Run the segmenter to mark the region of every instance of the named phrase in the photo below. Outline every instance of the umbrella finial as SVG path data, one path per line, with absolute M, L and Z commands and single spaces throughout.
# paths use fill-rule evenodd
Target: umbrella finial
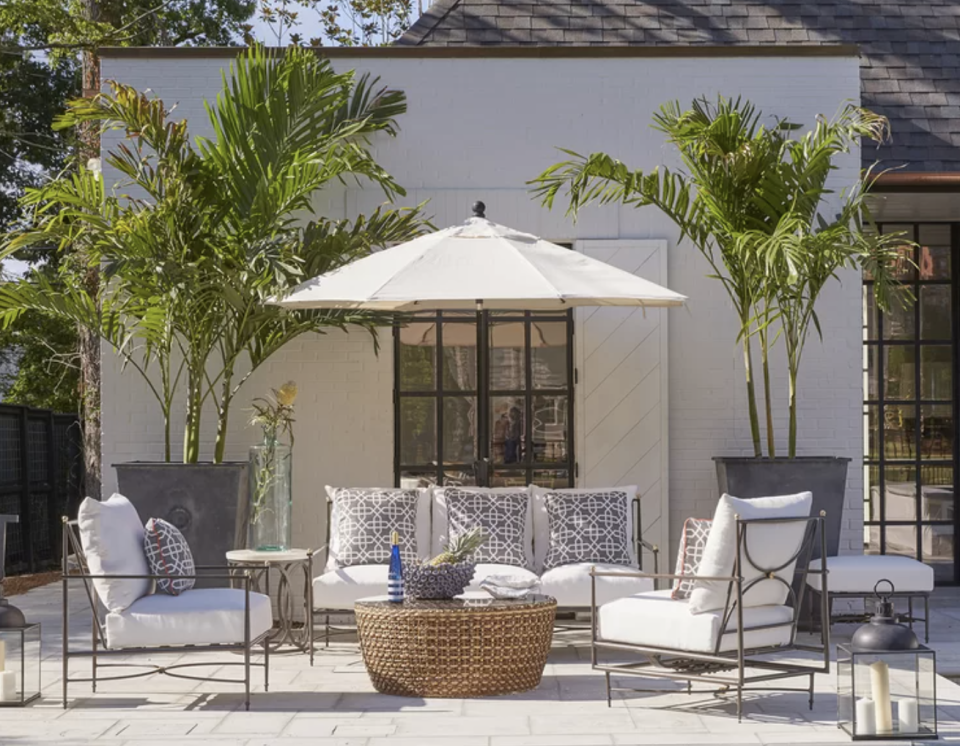
M 481 218 L 485 218 L 485 204 L 481 201 L 476 201 L 472 206 L 473 217 Z

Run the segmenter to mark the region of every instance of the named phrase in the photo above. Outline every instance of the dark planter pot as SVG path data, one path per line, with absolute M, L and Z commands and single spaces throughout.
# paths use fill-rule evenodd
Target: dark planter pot
M 151 518 L 162 518 L 177 527 L 189 543 L 196 565 L 226 566 L 225 552 L 245 546 L 245 518 L 248 485 L 247 462 L 209 463 L 190 464 L 155 462 L 128 462 L 114 465 L 118 478 L 118 490 L 133 503 L 144 522 Z M 226 580 L 198 581 L 198 587 L 228 586 Z
M 715 457 L 720 492 L 747 499 L 766 496 L 791 494 L 809 490 L 813 496 L 812 515 L 818 515 L 822 511 L 826 513 L 824 527 L 828 556 L 836 556 L 838 552 L 842 523 L 847 471 L 850 459 L 843 457 L 807 457 L 767 459 L 736 457 Z M 819 544 L 813 548 L 813 559 L 820 556 Z

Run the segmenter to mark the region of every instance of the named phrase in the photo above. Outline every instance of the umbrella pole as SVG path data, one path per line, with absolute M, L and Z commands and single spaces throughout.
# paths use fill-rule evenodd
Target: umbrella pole
M 487 380 L 488 376 L 488 357 L 485 342 L 486 331 L 484 319 L 482 298 L 476 300 L 476 318 L 477 352 L 476 356 L 477 368 L 477 446 L 475 476 L 478 486 L 489 486 L 490 477 L 489 472 L 489 447 L 488 418 L 487 414 L 489 409 Z

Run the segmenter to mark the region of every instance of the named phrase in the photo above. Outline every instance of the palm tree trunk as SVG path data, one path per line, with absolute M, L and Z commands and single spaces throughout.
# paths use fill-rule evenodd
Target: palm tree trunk
M 751 432 L 754 448 L 754 455 L 758 458 L 762 457 L 761 437 L 753 374 L 752 357 L 750 341 L 750 336 L 746 333 L 743 338 L 743 349 L 749 412 Z
M 792 459 L 796 457 L 797 443 L 797 400 L 796 395 L 797 391 L 798 363 L 791 354 L 788 361 L 789 391 L 789 414 L 788 457 Z
M 766 330 L 762 330 L 758 334 L 761 350 L 761 359 L 764 390 L 765 418 L 766 424 L 768 456 L 774 459 L 776 452 L 774 427 L 772 413 L 772 399 L 770 379 L 769 356 L 768 336 Z
M 231 367 L 225 371 L 222 379 L 220 405 L 218 413 L 218 420 L 215 445 L 214 463 L 222 463 L 224 457 L 230 409 L 232 401 L 232 381 L 233 371 Z
M 196 380 L 192 372 L 188 379 L 187 407 L 184 437 L 183 463 L 196 463 L 199 459 L 199 451 L 202 399 L 202 391 L 200 382 Z

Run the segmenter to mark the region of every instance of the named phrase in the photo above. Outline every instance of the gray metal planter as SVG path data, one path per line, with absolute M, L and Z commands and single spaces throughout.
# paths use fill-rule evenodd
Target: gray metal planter
M 190 464 L 155 462 L 128 462 L 114 465 L 118 476 L 118 490 L 136 506 L 142 520 L 161 518 L 176 526 L 183 534 L 188 542 L 197 565 L 226 566 L 225 552 L 246 546 L 245 515 L 248 489 L 247 462 L 209 463 Z M 198 587 L 224 585 L 224 581 L 198 583 Z
M 752 498 L 809 491 L 813 494 L 813 515 L 817 515 L 821 510 L 826 512 L 825 531 L 828 556 L 836 556 L 838 552 L 843 513 L 847 471 L 850 458 L 828 456 L 767 459 L 760 459 L 749 457 L 715 457 L 720 492 L 743 498 Z M 818 545 L 814 550 L 814 558 L 820 554 Z

